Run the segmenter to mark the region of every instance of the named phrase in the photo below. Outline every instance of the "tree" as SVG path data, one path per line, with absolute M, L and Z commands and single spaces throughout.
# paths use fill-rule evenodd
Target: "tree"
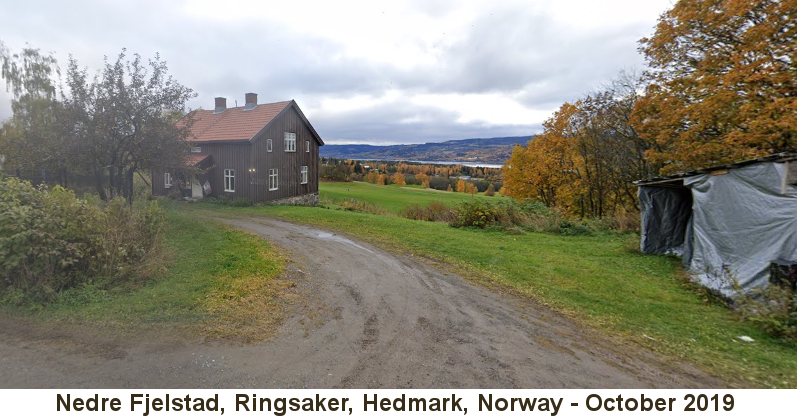
M 417 173 L 415 177 L 418 182 L 425 188 L 429 188 L 430 186 L 429 176 L 424 173 Z
M 647 155 L 652 162 L 663 164 L 663 172 L 669 173 L 751 158 L 776 152 L 797 150 L 797 13 L 797 0 L 680 0 L 673 8 L 662 15 L 652 37 L 640 40 L 640 44 L 650 70 L 647 77 L 650 84 L 641 100 L 637 102 L 633 122 L 640 134 L 656 144 Z
M 403 174 L 401 173 L 395 173 L 394 176 L 394 183 L 397 185 L 406 185 L 405 178 Z
M 179 127 L 174 124 L 176 118 L 185 115 L 186 101 L 195 96 L 191 90 L 179 84 L 168 74 L 166 64 L 157 56 L 144 65 L 138 55 L 128 62 L 124 49 L 113 64 L 105 60 L 104 69 L 92 78 L 70 57 L 66 78 L 67 90 L 62 90 L 58 99 L 52 78 L 60 73 L 55 59 L 29 47 L 18 54 L 10 54 L 1 46 L 2 74 L 13 97 L 12 105 L 13 117 L 2 126 L 0 145 L 16 166 L 40 169 L 67 169 L 94 175 L 97 192 L 103 200 L 122 195 L 132 202 L 134 173 L 150 169 L 167 167 L 189 171 L 185 158 L 191 145 L 185 141 L 192 121 L 190 117 Z
M 126 51 L 122 50 L 113 64 L 106 59 L 104 69 L 93 78 L 89 78 L 87 69 L 79 69 L 76 59 L 70 57 L 66 82 L 70 92 L 63 94 L 62 101 L 68 115 L 70 130 L 62 134 L 72 138 L 79 169 L 94 174 L 97 193 L 104 199 L 122 196 L 132 202 L 133 192 L 132 183 L 134 174 L 142 170 L 158 168 L 174 168 L 190 171 L 185 159 L 191 145 L 185 141 L 190 129 L 191 117 L 178 127 L 169 116 L 176 113 L 184 115 L 186 102 L 195 95 L 192 90 L 181 85 L 168 75 L 168 68 L 158 55 L 144 64 L 138 54 L 134 54 L 132 60 L 126 60 Z
M 457 182 L 456 188 L 456 192 L 465 192 L 466 188 L 466 184 L 464 180 L 460 178 Z
M 554 115 L 543 123 L 544 129 L 543 134 L 536 136 L 528 142 L 527 147 L 516 146 L 504 167 L 505 186 L 514 199 L 534 198 L 539 200 L 549 207 L 557 207 L 563 210 L 571 209 L 575 197 L 579 196 L 581 189 L 578 156 L 576 152 L 577 139 L 576 126 L 571 123 L 574 116 L 579 109 L 580 103 L 573 104 L 565 103 Z
M 637 209 L 635 188 L 630 181 L 647 178 L 657 173 L 658 168 L 645 161 L 645 154 L 653 144 L 641 137 L 629 122 L 635 104 L 638 99 L 639 80 L 631 74 L 621 73 L 619 77 L 597 91 L 572 104 L 566 103 L 544 125 L 544 132 L 530 141 L 526 147 L 517 146 L 504 169 L 505 186 L 504 192 L 517 199 L 534 198 L 547 205 L 580 217 L 599 218 L 615 214 L 618 210 L 631 211 Z
M 0 41 L 0 75 L 5 81 L 7 90 L 12 96 L 12 117 L 3 123 L 0 133 L 0 147 L 8 165 L 19 168 L 54 169 L 63 168 L 67 161 L 66 146 L 59 138 L 58 133 L 62 128 L 58 125 L 62 121 L 63 113 L 59 103 L 55 100 L 56 90 L 53 80 L 60 72 L 56 60 L 50 55 L 44 55 L 38 49 L 28 46 L 18 53 L 11 53 Z

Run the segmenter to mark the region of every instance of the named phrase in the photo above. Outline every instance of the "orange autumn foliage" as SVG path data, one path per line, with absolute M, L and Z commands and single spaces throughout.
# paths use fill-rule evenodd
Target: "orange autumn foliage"
M 797 23 L 797 0 L 680 0 L 673 8 L 662 15 L 652 37 L 640 40 L 640 44 L 650 70 L 645 95 L 638 102 L 631 122 L 642 136 L 657 145 L 646 153 L 651 163 L 664 165 L 662 172 L 670 173 L 752 158 L 776 152 L 797 150 Z
M 565 103 L 554 115 L 543 123 L 545 129 L 544 133 L 529 141 L 527 147 L 516 146 L 510 158 L 504 167 L 504 185 L 510 196 L 516 199 L 532 198 L 542 201 L 546 206 L 559 208 L 566 211 L 572 207 L 574 198 L 582 191 L 578 173 L 579 163 L 576 147 L 576 140 L 570 121 L 578 108 L 578 104 Z

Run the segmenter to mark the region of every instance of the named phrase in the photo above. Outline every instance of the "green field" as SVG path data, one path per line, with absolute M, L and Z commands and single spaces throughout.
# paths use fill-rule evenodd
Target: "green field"
M 470 194 L 434 190 L 412 185 L 399 186 L 395 185 L 382 186 L 359 182 L 321 182 L 319 188 L 322 201 L 339 202 L 349 198 L 365 201 L 379 205 L 389 213 L 398 214 L 409 205 L 415 204 L 424 207 L 435 200 L 448 206 L 454 206 L 463 201 L 472 199 Z M 476 193 L 476 197 L 495 200 L 502 200 L 497 196 L 489 197 Z
M 540 302 L 622 344 L 631 342 L 671 358 L 676 365 L 680 360 L 689 361 L 726 380 L 730 386 L 797 387 L 797 345 L 769 337 L 752 325 L 738 321 L 731 311 L 713 301 L 686 280 L 678 260 L 660 256 L 643 255 L 635 250 L 639 240 L 637 235 L 600 234 L 596 236 L 572 237 L 546 233 L 510 233 L 472 229 L 456 229 L 444 224 L 328 208 L 271 206 L 234 208 L 202 203 L 182 206 L 186 211 L 235 217 L 250 215 L 281 218 L 344 233 L 392 251 L 423 256 L 442 263 L 475 282 L 505 287 Z M 321 196 L 331 193 L 354 192 L 364 199 L 396 210 L 419 199 L 418 192 L 404 188 L 381 188 L 368 185 L 342 184 L 322 184 Z M 754 338 L 755 343 L 744 343 L 735 338 L 744 335 Z

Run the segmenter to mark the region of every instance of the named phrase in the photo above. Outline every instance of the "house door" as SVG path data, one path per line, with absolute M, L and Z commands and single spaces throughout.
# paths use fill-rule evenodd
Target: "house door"
M 193 178 L 191 184 L 191 192 L 192 198 L 202 198 L 203 196 L 203 189 L 199 182 L 196 178 Z

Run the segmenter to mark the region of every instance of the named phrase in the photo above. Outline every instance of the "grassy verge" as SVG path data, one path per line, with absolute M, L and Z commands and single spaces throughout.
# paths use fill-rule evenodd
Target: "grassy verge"
M 658 256 L 643 255 L 631 250 L 638 237 L 604 234 L 592 237 L 571 237 L 542 233 L 509 234 L 501 232 L 452 228 L 444 224 L 409 220 L 400 218 L 322 208 L 290 207 L 256 207 L 237 209 L 196 203 L 189 210 L 195 212 L 223 212 L 229 216 L 244 215 L 278 217 L 345 233 L 388 249 L 424 256 L 450 264 L 455 270 L 477 280 L 506 285 L 610 336 L 623 341 L 631 341 L 677 360 L 689 361 L 724 379 L 734 386 L 754 385 L 764 387 L 797 387 L 797 346 L 769 337 L 751 325 L 738 321 L 728 309 L 713 303 L 686 281 L 677 260 Z M 755 339 L 755 343 L 743 343 L 735 337 L 746 335 Z
M 339 202 L 349 198 L 368 201 L 378 204 L 390 213 L 398 215 L 408 205 L 417 204 L 422 207 L 426 207 L 430 203 L 434 201 L 440 202 L 448 206 L 454 206 L 463 201 L 472 199 L 471 194 L 457 193 L 427 189 L 417 186 L 399 186 L 395 185 L 381 186 L 357 182 L 320 182 L 321 199 L 333 202 Z M 481 194 L 475 194 L 481 198 L 499 200 L 499 197 L 488 197 Z
M 105 331 L 117 331 L 128 335 L 149 331 L 169 331 L 209 337 L 248 341 L 261 339 L 269 335 L 282 318 L 283 303 L 295 299 L 292 282 L 278 280 L 286 261 L 272 246 L 252 235 L 227 228 L 218 223 L 194 218 L 173 207 L 168 212 L 168 221 L 165 238 L 171 264 L 163 273 L 145 284 L 112 284 L 92 283 L 62 293 L 55 302 L 45 307 L 21 309 L 23 313 L 46 322 L 58 321 L 87 326 L 100 327 Z M 2 308 L 8 314 L 20 312 L 20 308 Z

